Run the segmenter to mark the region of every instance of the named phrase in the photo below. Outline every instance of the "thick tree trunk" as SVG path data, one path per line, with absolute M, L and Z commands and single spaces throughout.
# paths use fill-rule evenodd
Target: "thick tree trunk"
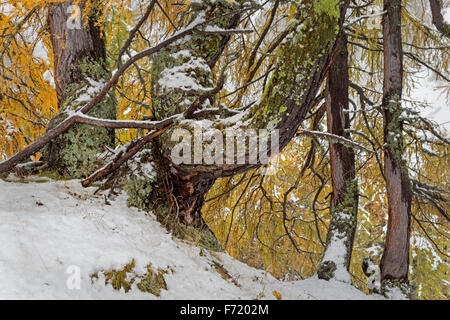
M 307 114 L 325 75 L 337 33 L 342 22 L 348 1 L 335 0 L 335 5 L 331 11 L 318 7 L 308 7 L 308 10 L 298 10 L 297 18 L 287 30 L 292 41 L 286 41 L 280 46 L 275 70 L 260 102 L 247 110 L 239 120 L 228 118 L 221 114 L 223 120 L 213 117 L 206 117 L 209 130 L 217 130 L 224 134 L 225 130 L 278 129 L 280 133 L 279 145 L 281 150 L 295 135 L 298 127 Z M 159 53 L 152 67 L 152 94 L 154 113 L 158 120 L 192 109 L 199 110 L 210 107 L 212 99 L 203 99 L 204 95 L 214 87 L 213 74 L 209 69 L 213 67 L 225 48 L 229 35 L 207 35 L 199 34 L 183 40 Z M 202 199 L 207 190 L 217 178 L 235 175 L 259 167 L 258 163 L 233 164 L 177 163 L 172 162 L 172 152 L 175 144 L 170 138 L 176 130 L 182 129 L 191 136 L 200 122 L 192 119 L 185 119 L 183 123 L 170 129 L 159 138 L 161 149 L 161 161 L 170 173 L 171 184 L 180 185 L 178 189 L 174 189 L 174 197 L 183 204 L 183 210 L 175 208 L 184 222 L 199 221 Z M 237 11 L 243 6 L 247 6 L 251 3 L 243 0 L 234 2 L 205 0 L 192 6 L 191 20 L 200 12 L 207 18 L 223 16 L 212 23 L 213 26 L 226 29 L 233 29 L 238 23 L 242 13 L 224 16 L 228 12 Z M 178 77 L 185 79 L 181 85 L 174 86 L 173 72 L 181 73 Z M 199 195 L 184 190 L 196 190 L 200 190 Z M 308 42 L 307 47 L 299 44 L 303 42 Z M 189 181 L 189 185 L 182 186 L 185 181 Z M 303 30 L 300 34 L 298 28 Z
M 54 57 L 54 71 L 59 113 L 50 123 L 49 129 L 55 126 L 65 118 L 68 113 L 75 111 L 97 93 L 110 76 L 107 70 L 105 61 L 106 57 L 104 41 L 98 28 L 95 24 L 95 16 L 99 9 L 95 6 L 89 14 L 86 22 L 83 16 L 84 4 L 83 0 L 74 7 L 75 1 L 66 1 L 52 6 L 49 10 L 48 20 Z M 114 146 L 114 131 L 110 129 L 83 125 L 76 125 L 67 132 L 50 143 L 44 153 L 44 157 L 52 167 L 62 174 L 74 177 L 84 177 L 100 165 L 97 154 L 103 152 L 105 146 Z M 113 96 L 108 96 L 100 104 L 93 108 L 89 114 L 96 117 L 114 119 L 116 115 L 116 104 Z
M 191 226 L 198 229 L 209 229 L 202 218 L 201 212 L 204 202 L 206 196 L 216 179 L 206 179 L 190 174 L 182 176 L 184 175 L 175 174 L 177 175 L 170 174 L 169 177 L 172 187 L 172 193 L 176 200 L 175 207 L 174 209 L 177 210 L 180 222 L 187 226 Z
M 443 0 L 429 0 L 432 16 L 432 21 L 436 28 L 445 36 L 449 38 L 450 38 L 450 25 L 447 23 L 445 21 L 442 14 L 442 9 Z
M 384 0 L 384 10 L 388 12 L 384 15 L 383 24 L 384 52 L 384 75 L 383 98 L 384 140 L 385 144 L 384 159 L 388 204 L 388 225 L 385 246 L 380 266 L 382 280 L 399 280 L 403 282 L 408 282 L 409 250 L 411 207 L 411 190 L 406 163 L 402 158 L 404 150 L 403 145 L 402 122 L 402 107 L 401 103 L 402 95 L 403 56 L 402 45 L 401 16 L 401 0 Z
M 105 60 L 105 46 L 99 30 L 94 24 L 96 22 L 92 19 L 88 19 L 88 25 L 84 26 L 84 20 L 81 15 L 83 14 L 83 2 L 81 2 L 80 13 L 74 6 L 74 1 L 68 1 L 53 6 L 49 9 L 48 18 L 48 24 L 50 29 L 52 46 L 55 64 L 54 67 L 55 81 L 59 108 L 63 105 L 67 97 L 67 87 L 71 84 L 81 82 L 85 78 L 79 64 L 84 59 L 89 58 L 94 61 Z M 73 11 L 73 16 L 70 15 Z
M 331 142 L 330 147 L 330 164 L 333 190 L 331 212 L 332 216 L 327 235 L 327 245 L 322 262 L 318 271 L 319 278 L 328 280 L 332 278 L 343 281 L 350 282 L 350 276 L 348 272 L 350 264 L 357 219 L 358 196 L 357 183 L 355 179 L 355 157 L 353 149 L 340 143 Z M 348 61 L 347 40 L 344 33 L 337 39 L 337 49 L 328 73 L 326 92 L 327 122 L 329 133 L 349 139 L 350 135 L 346 130 L 350 129 L 348 86 L 349 82 L 348 73 Z
M 230 34 L 219 35 L 195 35 L 180 44 L 167 48 L 156 56 L 152 68 L 152 101 L 155 118 L 161 120 L 179 113 L 185 112 L 186 117 L 190 117 L 192 112 L 186 113 L 189 108 L 201 109 L 205 106 L 211 106 L 213 96 L 206 98 L 204 96 L 206 92 L 215 86 L 212 71 L 230 39 Z M 172 212 L 176 213 L 177 218 L 183 225 L 200 229 L 209 229 L 202 218 L 201 213 L 205 197 L 217 178 L 213 173 L 208 175 L 181 169 L 175 169 L 171 155 L 160 154 L 155 155 L 155 160 L 162 169 L 163 175 L 160 174 L 159 181 L 165 180 L 166 188 L 170 193 Z M 228 3 L 224 1 L 212 2 L 207 1 L 191 6 L 192 16 L 184 23 L 188 24 L 203 13 L 207 19 L 217 16 L 221 16 L 238 9 L 239 5 Z M 213 23 L 219 27 L 226 29 L 233 29 L 238 25 L 241 14 L 229 15 Z M 180 69 L 185 81 L 173 87 L 173 81 L 167 74 L 167 69 L 172 70 Z M 171 138 L 168 134 L 159 138 L 159 143 L 164 150 L 170 143 Z

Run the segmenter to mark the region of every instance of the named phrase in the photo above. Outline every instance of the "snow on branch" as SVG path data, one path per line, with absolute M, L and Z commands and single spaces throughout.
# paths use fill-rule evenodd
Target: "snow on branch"
M 374 14 L 365 15 L 361 16 L 349 21 L 342 26 L 347 27 L 365 19 L 368 19 L 377 17 L 382 16 L 388 12 L 386 11 L 381 11 L 383 12 L 372 13 Z
M 73 115 L 75 123 L 86 124 L 108 128 L 121 129 L 138 129 L 157 130 L 165 127 L 168 125 L 172 124 L 175 119 L 180 117 L 180 115 L 176 115 L 160 121 L 121 120 L 102 119 L 89 116 L 79 113 Z
M 349 146 L 358 148 L 370 153 L 375 153 L 375 151 L 368 149 L 360 144 L 357 143 L 351 140 L 338 135 L 323 132 L 317 131 L 302 130 L 298 130 L 297 133 L 299 135 L 303 135 L 301 134 L 312 136 L 321 136 L 326 138 L 330 140 L 334 140 L 338 141 L 343 144 L 349 145 Z

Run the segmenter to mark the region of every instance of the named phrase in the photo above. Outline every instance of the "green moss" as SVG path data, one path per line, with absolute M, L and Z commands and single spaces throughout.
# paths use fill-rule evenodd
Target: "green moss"
M 60 181 L 64 181 L 71 180 L 71 178 L 67 176 L 62 175 L 57 172 L 48 169 L 44 169 L 46 170 L 39 171 L 38 175 L 41 177 L 46 177 L 52 180 Z M 48 181 L 48 179 L 44 179 L 47 181 Z
M 9 179 L 9 173 L 0 174 L 0 178 L 6 182 L 30 183 L 47 183 L 51 181 L 51 180 L 62 181 L 70 180 L 70 178 L 66 176 L 60 175 L 59 173 L 49 169 L 45 164 L 41 166 L 27 168 L 23 167 L 17 167 L 13 169 L 14 177 Z
M 385 143 L 384 147 L 388 152 L 391 157 L 394 166 L 398 166 L 405 184 L 411 189 L 410 179 L 408 179 L 409 171 L 406 160 L 404 159 L 403 122 L 404 118 L 402 115 L 404 111 L 401 103 L 402 101 L 401 94 L 394 92 L 387 95 L 384 99 L 383 104 L 385 111 L 385 124 L 387 120 L 387 124 L 384 129 L 384 139 Z
M 334 272 L 335 272 L 337 268 L 335 263 L 332 261 L 324 261 L 324 262 L 320 264 L 317 273 L 319 278 L 327 281 L 333 278 L 334 276 Z
M 152 268 L 150 264 L 147 267 L 147 272 L 140 280 L 137 284 L 137 286 L 141 291 L 150 293 L 154 295 L 159 297 L 162 289 L 167 290 L 167 285 L 165 280 L 164 275 L 168 273 L 166 270 L 159 269 L 155 272 Z
M 310 85 L 310 81 L 315 78 L 320 71 L 317 61 L 331 50 L 331 45 L 335 40 L 338 31 L 339 1 L 335 0 L 322 0 L 316 2 L 312 5 L 299 7 L 292 24 L 288 35 L 278 49 L 275 69 L 266 87 L 260 104 L 253 106 L 247 118 L 252 120 L 251 126 L 255 128 L 266 127 L 269 122 L 278 123 L 288 113 L 287 103 L 301 105 L 303 97 Z
M 338 0 L 316 0 L 313 5 L 314 11 L 318 14 L 327 14 L 332 17 L 338 19 L 340 15 L 339 8 L 339 3 L 342 1 Z
M 133 284 L 136 283 L 137 287 L 140 291 L 149 293 L 159 297 L 161 293 L 161 289 L 167 290 L 167 285 L 164 276 L 170 271 L 174 271 L 168 267 L 167 270 L 159 269 L 155 271 L 151 266 L 151 264 L 147 265 L 147 270 L 145 274 L 141 275 L 137 274 L 134 270 L 135 266 L 134 258 L 129 264 L 125 265 L 122 269 L 118 270 L 113 269 L 108 271 L 98 272 L 90 276 L 92 281 L 98 280 L 100 272 L 105 276 L 105 285 L 110 284 L 116 290 L 123 290 L 127 292 L 131 289 Z
M 6 177 L 2 176 L 0 176 L 0 180 L 1 179 L 6 182 L 21 183 L 25 184 L 32 183 L 46 183 L 50 182 L 50 180 L 43 178 L 24 177 L 23 177 L 19 179 L 10 179 Z
M 110 129 L 83 124 L 76 124 L 66 132 L 55 139 L 44 149 L 44 157 L 49 163 L 51 167 L 61 175 L 74 178 L 84 178 L 103 165 L 103 161 L 97 156 L 104 151 L 106 146 L 110 147 L 114 147 L 115 141 L 114 130 Z M 91 81 L 101 81 L 109 78 L 110 75 L 106 72 L 102 62 L 92 61 L 85 59 L 79 64 L 84 80 L 68 85 L 66 89 L 66 99 L 58 115 L 53 119 L 48 129 L 51 129 L 63 121 L 72 112 L 78 109 L 88 101 L 79 101 L 80 96 L 87 94 L 92 87 Z M 115 119 L 117 102 L 113 94 L 107 96 L 88 113 L 89 116 L 106 119 Z
M 131 289 L 131 287 L 134 282 L 135 278 L 129 278 L 127 274 L 132 273 L 135 266 L 135 262 L 133 259 L 129 264 L 125 265 L 123 269 L 119 270 L 112 270 L 104 272 L 103 273 L 105 277 L 105 285 L 110 283 L 115 290 L 119 290 L 123 288 L 126 293 Z M 94 275 L 90 277 L 92 279 L 96 277 L 98 278 L 98 275 Z
M 381 292 L 385 297 L 390 298 L 394 290 L 398 290 L 403 294 L 406 299 L 415 299 L 415 293 L 413 289 L 409 284 L 407 281 L 399 279 L 384 279 L 381 284 Z
M 207 67 L 201 67 L 201 65 L 206 66 L 222 49 L 222 45 L 223 35 L 207 35 L 195 33 L 162 50 L 153 59 L 151 72 L 152 78 L 151 89 L 153 113 L 157 119 L 163 119 L 169 116 L 183 112 L 190 106 L 197 103 L 205 103 L 200 97 L 206 91 L 214 87 L 214 81 L 213 72 Z M 256 4 L 251 0 L 228 1 L 224 0 L 216 1 L 206 0 L 204 1 L 191 3 L 184 18 L 183 24 L 188 25 L 201 15 L 203 19 L 208 20 L 217 17 L 210 25 L 224 28 L 230 25 L 234 20 L 234 15 L 226 15 L 227 12 L 231 12 L 240 8 L 244 2 L 246 7 L 247 6 Z M 194 88 L 190 91 L 177 88 L 166 87 L 165 84 L 160 82 L 164 72 L 175 69 L 185 77 L 189 78 L 199 86 L 199 88 Z M 189 54 L 184 55 L 179 54 L 185 50 L 189 50 Z M 194 61 L 195 59 L 195 63 L 187 63 Z M 208 100 L 206 103 L 212 102 Z
M 144 210 L 151 208 L 154 200 L 152 196 L 152 193 L 154 189 L 154 181 L 149 179 L 144 179 L 133 176 L 131 176 L 126 185 L 126 190 L 128 195 L 127 202 L 128 206 L 132 206 Z
M 208 228 L 200 229 L 182 224 L 170 206 L 166 203 L 159 202 L 159 205 L 153 211 L 158 221 L 169 232 L 175 237 L 196 246 L 213 251 L 223 251 L 223 249 L 216 237 Z
M 213 251 L 224 251 L 220 243 L 215 236 L 210 230 L 204 229 L 206 230 L 201 230 L 188 226 L 180 225 L 181 229 L 179 234 L 183 239 L 187 240 L 196 245 L 202 248 Z

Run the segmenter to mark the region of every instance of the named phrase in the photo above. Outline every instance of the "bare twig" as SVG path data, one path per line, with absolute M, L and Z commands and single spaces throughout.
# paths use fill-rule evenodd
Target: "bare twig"
M 139 30 L 143 23 L 145 22 L 152 11 L 156 2 L 158 2 L 156 0 L 152 0 L 150 4 L 148 6 L 146 11 L 135 27 L 130 31 L 129 36 L 126 42 L 122 48 L 121 49 L 118 55 L 118 66 L 122 66 L 122 62 L 121 60 L 123 55 L 127 50 L 131 44 L 133 40 L 135 35 Z

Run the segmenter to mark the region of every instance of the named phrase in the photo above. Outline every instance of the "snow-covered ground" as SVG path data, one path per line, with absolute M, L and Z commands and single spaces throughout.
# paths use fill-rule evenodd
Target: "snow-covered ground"
M 340 282 L 320 280 L 316 278 L 294 282 L 280 282 L 266 272 L 252 268 L 232 258 L 225 253 L 213 254 L 204 251 L 200 256 L 200 248 L 172 238 L 152 216 L 136 209 L 127 207 L 125 195 L 121 195 L 108 206 L 103 195 L 93 195 L 95 188 L 82 189 L 79 181 L 42 181 L 41 177 L 28 183 L 0 181 L 0 299 L 203 299 L 275 299 L 273 291 L 280 292 L 282 299 L 381 299 L 381 296 L 368 296 L 349 285 Z M 142 292 L 135 285 L 127 292 L 114 290 L 110 284 L 106 285 L 102 277 L 92 283 L 91 275 L 101 270 L 121 269 L 134 258 L 136 264 L 135 271 L 144 274 L 146 265 L 151 263 L 152 267 L 165 269 L 169 266 L 173 271 L 165 275 L 168 290 L 161 290 L 161 297 Z M 225 280 L 212 266 L 213 260 L 222 265 L 233 278 Z M 81 279 L 78 290 L 77 278 Z

